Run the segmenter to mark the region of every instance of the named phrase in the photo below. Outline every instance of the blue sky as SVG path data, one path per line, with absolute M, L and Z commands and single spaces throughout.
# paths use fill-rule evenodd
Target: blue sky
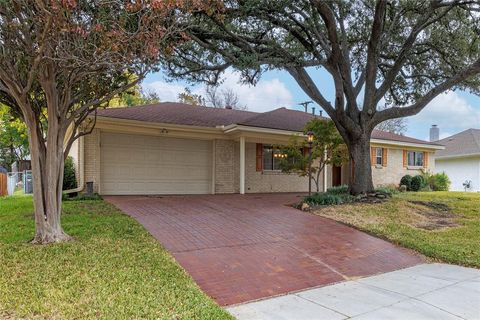
M 436 98 L 418 115 L 408 118 L 408 128 L 407 135 L 421 139 L 427 139 L 430 126 L 436 123 L 440 128 L 440 134 L 441 138 L 454 134 L 469 128 L 480 128 L 480 97 L 466 92 L 457 91 L 455 92 L 448 92 Z M 224 76 L 224 82 L 220 88 L 228 88 L 236 91 L 241 103 L 247 106 L 248 110 L 261 112 L 270 110 L 280 107 L 286 107 L 291 109 L 304 110 L 298 103 L 311 100 L 296 83 L 289 74 L 283 71 L 272 71 L 265 73 L 259 83 L 254 87 L 240 84 L 238 75 L 231 71 L 227 71 Z M 189 85 L 183 81 L 167 82 L 161 73 L 154 73 L 147 76 L 142 85 L 144 89 L 156 91 L 162 101 L 176 101 L 178 93 L 183 91 L 185 87 L 190 87 L 193 93 L 204 94 L 204 85 Z M 319 85 L 320 89 L 327 99 L 333 100 L 334 94 L 333 84 L 330 77 L 326 72 L 315 71 L 311 74 Z M 317 113 L 320 106 L 316 105 Z

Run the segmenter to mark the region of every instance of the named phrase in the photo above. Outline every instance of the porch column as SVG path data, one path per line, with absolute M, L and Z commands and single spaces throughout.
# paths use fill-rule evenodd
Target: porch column
M 324 180 L 323 187 L 323 192 L 326 192 L 328 187 L 328 167 L 329 166 L 325 165 L 323 175 L 324 175 L 323 180 Z M 324 160 L 325 162 L 328 156 L 326 147 L 325 146 L 324 153 Z
M 239 179 L 240 185 L 240 194 L 245 194 L 245 137 L 240 137 L 240 171 L 239 175 L 240 175 Z

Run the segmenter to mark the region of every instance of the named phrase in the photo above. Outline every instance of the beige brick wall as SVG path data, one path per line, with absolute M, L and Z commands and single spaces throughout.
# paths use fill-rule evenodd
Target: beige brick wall
M 256 143 L 246 143 L 246 166 L 245 189 L 246 193 L 291 192 L 308 192 L 308 177 L 300 177 L 295 174 L 287 174 L 279 172 L 271 172 L 267 171 L 261 172 L 256 172 Z M 215 143 L 214 159 L 215 175 L 214 189 L 217 194 L 239 192 L 239 141 L 217 139 Z M 413 176 L 422 173 L 422 169 L 403 168 L 403 149 L 396 149 L 388 148 L 388 167 L 372 167 L 373 182 L 375 186 L 394 184 L 398 185 L 402 176 L 409 174 Z M 94 181 L 94 192 L 99 192 L 101 174 L 100 169 L 100 129 L 95 129 L 91 134 L 84 137 L 85 163 L 85 182 Z M 348 164 L 342 168 L 342 183 L 348 183 Z M 429 171 L 434 172 L 434 153 L 429 153 Z M 328 186 L 331 186 L 331 168 L 327 168 Z M 320 190 L 323 191 L 323 172 L 320 179 Z M 315 190 L 314 182 L 311 187 Z
M 388 158 L 386 167 L 376 166 L 372 166 L 372 174 L 374 185 L 375 186 L 387 185 L 392 184 L 399 185 L 401 178 L 405 175 L 409 175 L 414 176 L 422 173 L 425 170 L 422 168 L 405 168 L 403 165 L 403 149 L 396 149 L 388 148 Z M 434 172 L 434 163 L 435 165 L 434 153 L 429 152 L 428 161 L 428 167 L 425 169 L 431 172 Z
M 215 140 L 215 165 L 215 192 L 220 194 L 225 193 L 236 193 L 235 184 L 235 146 L 235 142 L 231 140 Z
M 100 129 L 94 129 L 91 134 L 84 136 L 84 143 L 85 177 L 85 182 L 94 182 L 94 192 L 99 192 L 100 178 Z
M 304 192 L 308 191 L 308 177 L 300 177 L 295 174 L 287 174 L 279 172 L 268 171 L 260 172 L 256 172 L 256 143 L 246 143 L 246 154 L 245 169 L 246 173 L 245 180 L 245 189 L 246 193 L 292 192 Z M 228 140 L 215 140 L 215 193 L 239 193 L 239 142 Z M 321 191 L 323 188 L 323 174 L 321 180 Z M 311 186 L 315 191 L 315 185 Z
M 308 192 L 308 177 L 300 177 L 296 174 L 288 174 L 280 172 L 269 171 L 257 172 L 256 169 L 256 143 L 246 143 L 246 166 L 245 189 L 246 193 L 253 193 L 286 192 Z M 320 179 L 321 190 L 323 187 L 323 178 Z M 315 190 L 314 184 L 312 181 L 312 189 Z

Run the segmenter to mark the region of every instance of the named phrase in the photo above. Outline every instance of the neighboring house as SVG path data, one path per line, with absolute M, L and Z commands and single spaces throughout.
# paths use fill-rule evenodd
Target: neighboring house
M 264 113 L 193 106 L 176 103 L 161 103 L 155 105 L 99 110 L 95 129 L 72 146 L 71 154 L 77 163 L 80 191 L 87 182 L 93 182 L 94 191 L 106 195 L 149 194 L 199 194 L 289 192 L 304 192 L 308 190 L 308 178 L 283 173 L 279 170 L 278 151 L 274 146 L 288 144 L 292 135 L 301 135 L 305 124 L 314 116 L 308 113 L 281 108 Z M 374 131 L 372 140 L 373 175 L 376 184 L 398 184 L 404 174 L 418 174 L 424 169 L 433 170 L 434 151 L 443 148 L 435 144 L 389 133 Z M 349 182 L 348 165 L 341 168 L 328 168 L 321 183 L 323 187 Z
M 469 129 L 450 137 L 437 141 L 441 144 L 445 145 L 445 149 L 438 152 L 435 162 L 436 172 L 445 172 L 451 180 L 451 185 L 450 190 L 455 191 L 473 191 L 480 192 L 480 129 Z M 469 182 L 470 188 L 465 188 L 464 184 Z

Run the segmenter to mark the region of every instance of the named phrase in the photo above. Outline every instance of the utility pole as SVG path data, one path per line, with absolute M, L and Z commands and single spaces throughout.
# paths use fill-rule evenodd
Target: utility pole
M 299 103 L 299 105 L 303 106 L 305 110 L 306 114 L 308 111 L 308 105 L 314 102 L 312 101 L 307 101 Z

